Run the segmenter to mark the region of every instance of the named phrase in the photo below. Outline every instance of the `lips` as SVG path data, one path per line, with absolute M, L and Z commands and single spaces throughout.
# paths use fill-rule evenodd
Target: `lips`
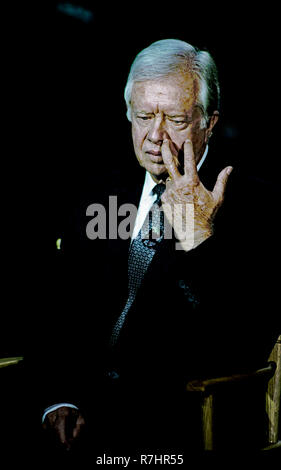
M 151 161 L 155 163 L 161 163 L 163 162 L 162 157 L 162 155 L 160 151 L 157 151 L 151 150 L 146 152 L 150 157 Z
M 151 150 L 146 153 L 148 153 L 155 156 L 161 156 L 161 151 L 155 151 Z

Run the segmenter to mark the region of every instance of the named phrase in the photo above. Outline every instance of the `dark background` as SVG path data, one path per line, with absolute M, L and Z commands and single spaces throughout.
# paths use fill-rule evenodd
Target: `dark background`
M 37 355 L 36 345 L 40 340 L 43 329 L 49 329 L 50 339 L 47 348 L 52 347 L 52 339 L 56 334 L 56 327 L 42 319 L 46 292 L 52 296 L 55 273 L 46 268 L 54 253 L 56 239 L 61 236 L 64 217 L 82 192 L 85 185 L 105 182 L 110 175 L 130 171 L 133 156 L 129 124 L 127 120 L 123 92 L 130 66 L 136 54 L 154 41 L 166 38 L 182 39 L 210 52 L 217 63 L 221 86 L 221 116 L 211 142 L 223 169 L 228 164 L 248 172 L 274 186 L 279 184 L 280 87 L 279 58 L 279 16 L 276 3 L 223 2 L 126 2 L 115 4 L 82 0 L 64 2 L 42 0 L 33 3 L 24 1 L 1 6 L 1 29 L 3 33 L 1 60 L 2 153 L 1 158 L 1 305 L 0 356 Z M 31 393 L 25 376 L 9 370 L 2 377 L 1 401 L 10 421 L 10 411 L 17 403 L 21 410 L 27 407 L 17 398 L 24 397 L 24 386 L 28 389 L 27 395 L 32 402 L 36 393 L 32 383 Z M 19 410 L 15 410 L 16 423 Z
M 221 119 L 214 145 L 220 145 L 218 152 L 223 153 L 227 163 L 239 164 L 265 178 L 274 179 L 274 170 L 270 164 L 278 158 L 277 71 L 275 66 L 278 54 L 278 45 L 273 35 L 277 35 L 275 22 L 276 11 L 256 5 L 245 7 L 244 3 L 228 2 L 220 6 L 194 2 L 192 5 L 174 4 L 157 5 L 153 1 L 140 4 L 127 4 L 96 6 L 94 2 L 82 1 L 71 4 L 81 6 L 92 15 L 88 22 L 61 11 L 63 3 L 55 2 L 52 8 L 48 6 L 49 21 L 45 21 L 48 15 L 42 11 L 42 22 L 47 31 L 44 35 L 46 50 L 46 62 L 42 77 L 44 88 L 38 96 L 40 102 L 41 96 L 51 108 L 46 115 L 47 144 L 51 144 L 46 160 L 57 168 L 63 165 L 64 171 L 87 173 L 106 161 L 106 167 L 118 158 L 118 165 L 131 157 L 130 128 L 126 119 L 123 92 L 130 66 L 136 54 L 153 41 L 164 38 L 178 38 L 210 51 L 218 66 L 221 85 Z
M 244 2 L 228 2 L 220 5 L 206 2 L 195 2 L 191 4 L 150 2 L 112 5 L 81 0 L 68 3 L 58 1 L 41 5 L 40 14 L 33 11 L 33 22 L 43 45 L 42 51 L 36 39 L 37 33 L 32 40 L 31 70 L 43 58 L 39 76 L 35 76 L 33 92 L 37 89 L 35 107 L 39 107 L 34 118 L 39 114 L 38 152 L 35 165 L 43 179 L 48 173 L 48 178 L 57 194 L 55 201 L 70 200 L 85 183 L 85 178 L 90 181 L 106 179 L 109 168 L 120 168 L 126 171 L 133 157 L 129 123 L 126 118 L 123 91 L 132 61 L 137 53 L 153 41 L 164 38 L 179 38 L 211 52 L 218 66 L 221 88 L 221 118 L 211 143 L 221 161 L 221 168 L 228 164 L 238 167 L 274 184 L 278 177 L 278 87 L 277 65 L 278 49 L 276 18 L 277 13 L 268 3 L 266 8 L 255 3 L 246 7 Z
M 1 161 L 2 173 L 2 242 L 3 312 L 9 329 L 2 329 L 1 347 L 4 354 L 19 353 L 28 346 L 25 333 L 34 327 L 34 317 L 25 315 L 33 296 L 34 280 L 40 280 L 45 259 L 54 249 L 56 239 L 61 235 L 63 214 L 68 211 L 87 183 L 103 184 L 112 172 L 127 171 L 134 159 L 123 94 L 129 69 L 136 54 L 153 41 L 166 38 L 178 38 L 210 51 L 218 66 L 221 88 L 221 117 L 211 142 L 223 169 L 228 163 L 251 173 L 275 186 L 279 178 L 279 94 L 277 9 L 269 4 L 264 5 L 229 2 L 220 5 L 201 2 L 189 4 L 170 2 L 163 4 L 151 2 L 112 5 L 108 2 L 74 1 L 68 2 L 59 1 L 23 2 L 10 4 L 7 13 L 3 6 L 2 23 L 4 34 L 2 61 L 2 118 L 3 152 Z M 40 303 L 35 310 L 40 316 Z
M 224 154 L 226 163 L 239 164 L 264 178 L 275 181 L 276 175 L 275 167 L 278 156 L 279 117 L 278 68 L 277 11 L 267 3 L 266 7 L 255 4 L 246 6 L 245 2 L 227 2 L 219 5 L 207 2 L 187 4 L 170 2 L 162 6 L 155 2 L 110 4 L 83 0 L 69 1 L 42 1 L 33 6 L 25 2 L 12 13 L 12 29 L 8 31 L 7 49 L 8 53 L 7 86 L 9 120 L 12 143 L 21 153 L 27 151 L 29 155 L 27 164 L 30 174 L 25 175 L 27 167 L 23 165 L 24 175 L 29 179 L 31 173 L 34 181 L 57 183 L 60 189 L 68 184 L 78 184 L 78 174 L 83 177 L 96 173 L 97 166 L 105 170 L 111 165 L 126 163 L 131 157 L 130 127 L 126 119 L 123 92 L 130 66 L 136 54 L 153 41 L 164 38 L 179 38 L 211 52 L 218 66 L 221 88 L 221 118 L 213 141 L 219 152 Z M 23 160 L 14 155 L 13 166 Z

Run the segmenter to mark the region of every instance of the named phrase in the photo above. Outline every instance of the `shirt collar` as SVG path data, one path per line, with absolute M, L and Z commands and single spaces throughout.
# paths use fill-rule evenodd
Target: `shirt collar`
M 199 171 L 205 160 L 207 156 L 208 150 L 208 145 L 207 143 L 205 150 L 201 159 L 197 165 L 197 171 Z

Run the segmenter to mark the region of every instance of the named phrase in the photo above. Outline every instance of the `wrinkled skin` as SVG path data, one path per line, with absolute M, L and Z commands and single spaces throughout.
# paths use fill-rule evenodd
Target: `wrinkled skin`
M 83 430 L 85 426 L 85 421 L 79 410 L 69 407 L 63 406 L 59 408 L 47 414 L 47 415 L 43 424 L 45 431 L 50 433 L 60 447 L 68 451 L 73 447 L 74 442 L 78 440 L 81 435 Z
M 180 237 L 181 248 L 187 251 L 195 248 L 201 243 L 212 235 L 214 218 L 223 201 L 228 177 L 233 167 L 226 167 L 219 174 L 213 191 L 207 190 L 200 181 L 197 171 L 196 165 L 200 162 L 213 129 L 218 119 L 218 112 L 214 111 L 207 124 L 204 121 L 203 112 L 197 101 L 198 87 L 196 78 L 186 73 L 178 73 L 159 80 L 152 80 L 135 83 L 132 90 L 131 108 L 132 112 L 132 134 L 135 153 L 140 165 L 146 169 L 157 183 L 162 181 L 166 183 L 167 188 L 162 197 L 163 207 L 165 214 L 178 236 L 183 227 L 184 238 Z M 178 208 L 183 208 L 185 213 L 186 204 L 193 204 L 194 216 L 186 218 Z
M 182 231 L 185 236 L 177 236 L 180 240 L 181 249 L 188 251 L 195 248 L 201 243 L 212 235 L 213 231 L 213 222 L 216 214 L 224 199 L 224 195 L 229 174 L 231 173 L 233 167 L 227 167 L 220 172 L 215 185 L 212 191 L 207 190 L 201 182 L 197 172 L 190 130 L 189 135 L 191 137 L 184 142 L 184 174 L 182 175 L 178 170 L 174 161 L 174 157 L 170 149 L 169 142 L 166 138 L 161 146 L 163 159 L 170 177 L 166 181 L 166 189 L 162 196 L 163 210 L 169 221 L 172 224 L 177 235 Z M 185 216 L 185 211 L 180 210 L 187 204 L 192 204 L 193 208 L 193 212 L 191 217 Z M 177 206 L 180 209 L 177 214 Z M 172 212 L 173 218 L 170 217 Z

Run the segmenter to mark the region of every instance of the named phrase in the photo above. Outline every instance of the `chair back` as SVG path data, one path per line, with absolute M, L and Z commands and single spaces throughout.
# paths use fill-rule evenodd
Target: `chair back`
M 276 365 L 276 369 L 274 375 L 269 379 L 266 395 L 266 411 L 268 419 L 268 440 L 269 444 L 274 444 L 278 441 L 280 413 L 281 382 L 281 335 L 280 335 L 269 357 L 269 361 L 273 361 Z

